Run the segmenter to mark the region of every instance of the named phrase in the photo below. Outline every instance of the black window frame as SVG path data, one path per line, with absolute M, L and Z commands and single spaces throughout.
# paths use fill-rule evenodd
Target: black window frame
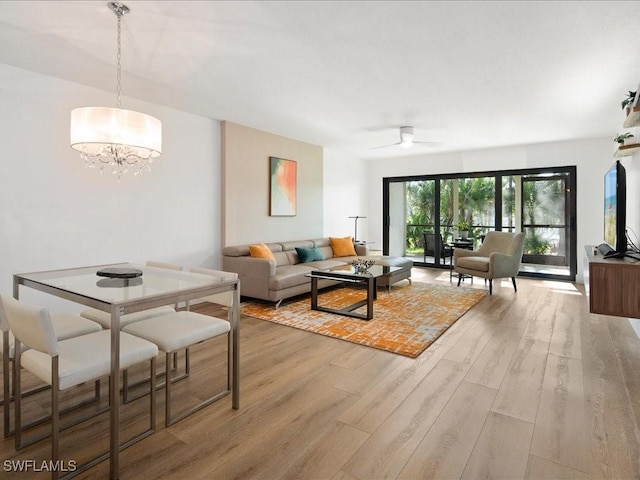
M 434 208 L 434 217 L 436 232 L 440 227 L 440 185 L 442 180 L 458 179 L 462 178 L 495 177 L 495 230 L 502 231 L 502 178 L 506 176 L 519 176 L 563 173 L 567 174 L 568 201 L 566 206 L 568 217 L 569 243 L 569 275 L 561 275 L 538 272 L 520 271 L 519 276 L 575 282 L 577 273 L 577 179 L 577 166 L 570 166 L 542 167 L 507 170 L 498 170 L 452 173 L 429 174 L 391 177 L 383 177 L 382 181 L 383 195 L 383 211 L 382 254 L 389 255 L 389 230 L 390 222 L 389 199 L 389 187 L 391 183 L 423 181 L 437 181 L 434 191 L 438 193 Z M 436 261 L 436 264 L 424 264 L 425 267 L 434 268 L 449 268 L 449 266 Z

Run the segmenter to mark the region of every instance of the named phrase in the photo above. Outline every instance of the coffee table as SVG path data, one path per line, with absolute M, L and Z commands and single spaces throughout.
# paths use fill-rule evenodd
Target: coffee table
M 373 319 L 373 302 L 377 297 L 377 279 L 380 277 L 401 269 L 400 267 L 376 265 L 372 266 L 364 272 L 360 273 L 351 265 L 345 265 L 326 269 L 313 271 L 305 275 L 311 279 L 311 309 L 326 312 L 368 320 Z M 347 283 L 361 284 L 366 286 L 366 298 L 348 306 L 338 309 L 320 306 L 318 304 L 318 279 L 338 280 Z M 366 314 L 353 312 L 363 305 L 367 305 Z

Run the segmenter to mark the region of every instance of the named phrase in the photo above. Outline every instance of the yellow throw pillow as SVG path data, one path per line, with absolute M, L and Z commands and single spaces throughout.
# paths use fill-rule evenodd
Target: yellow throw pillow
M 332 248 L 334 257 L 357 256 L 353 242 L 352 237 L 348 236 L 350 237 L 338 238 L 330 237 L 331 246 Z
M 263 243 L 249 246 L 249 249 L 251 257 L 258 258 L 275 260 L 274 256 L 270 249 Z

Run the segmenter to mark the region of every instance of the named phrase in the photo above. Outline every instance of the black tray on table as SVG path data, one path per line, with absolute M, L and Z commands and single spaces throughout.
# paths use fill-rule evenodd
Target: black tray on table
M 125 279 L 136 278 L 142 276 L 143 272 L 141 270 L 130 268 L 105 268 L 96 272 L 97 275 L 103 277 Z

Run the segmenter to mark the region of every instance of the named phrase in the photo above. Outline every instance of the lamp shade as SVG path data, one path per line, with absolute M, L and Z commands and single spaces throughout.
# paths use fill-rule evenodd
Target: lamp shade
M 117 146 L 122 146 L 130 153 L 143 158 L 152 158 L 160 155 L 162 141 L 161 122 L 156 118 L 139 112 L 117 108 L 103 107 L 81 107 L 71 111 L 70 142 L 72 148 L 90 155 L 95 155 L 110 147 Z

